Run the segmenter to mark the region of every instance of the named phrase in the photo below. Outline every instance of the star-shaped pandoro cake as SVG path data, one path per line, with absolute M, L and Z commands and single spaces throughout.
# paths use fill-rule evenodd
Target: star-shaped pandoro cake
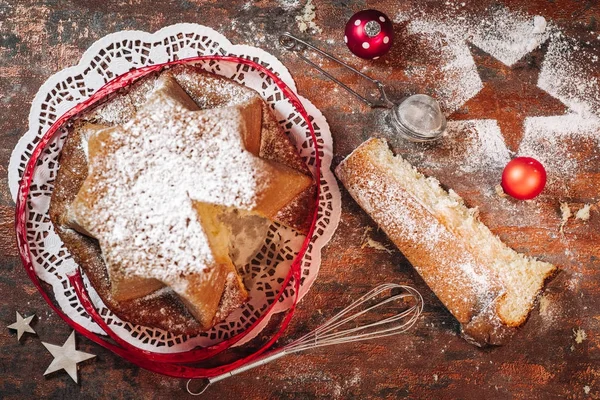
M 304 174 L 276 162 L 268 161 L 258 156 L 261 133 L 261 102 L 253 99 L 236 106 L 201 110 L 172 77 L 160 76 L 146 103 L 129 122 L 112 127 L 86 125 L 88 174 L 69 210 L 70 218 L 78 230 L 98 240 L 110 279 L 112 296 L 117 300 L 126 300 L 147 295 L 165 286 L 170 287 L 181 299 L 191 313 L 205 329 L 211 327 L 227 281 L 234 274 L 242 291 L 247 296 L 235 268 L 228 255 L 230 233 L 219 217 L 224 211 L 235 210 L 241 215 L 256 215 L 272 220 L 281 209 L 312 184 L 312 180 Z

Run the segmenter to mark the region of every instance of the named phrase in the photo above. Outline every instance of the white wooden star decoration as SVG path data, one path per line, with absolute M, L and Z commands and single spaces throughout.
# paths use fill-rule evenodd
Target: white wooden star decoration
M 53 356 L 54 358 L 50 365 L 44 373 L 46 375 L 59 370 L 64 369 L 75 382 L 78 383 L 77 365 L 78 363 L 89 359 L 95 357 L 95 355 L 88 353 L 76 350 L 75 336 L 75 332 L 74 330 L 62 346 L 59 346 L 43 342 L 42 343 Z
M 8 326 L 8 328 L 17 331 L 17 338 L 19 342 L 24 332 L 35 334 L 37 333 L 31 328 L 30 324 L 32 320 L 36 315 L 34 314 L 26 318 L 22 317 L 19 312 L 16 312 L 16 322 Z

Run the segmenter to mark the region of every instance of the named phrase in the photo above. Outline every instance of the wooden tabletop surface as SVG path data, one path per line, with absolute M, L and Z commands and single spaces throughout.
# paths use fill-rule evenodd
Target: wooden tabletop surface
M 26 129 L 30 103 L 39 87 L 50 75 L 77 62 L 84 51 L 101 36 L 124 29 L 152 31 L 177 22 L 193 22 L 211 26 L 235 43 L 259 46 L 279 57 L 295 78 L 299 92 L 313 102 L 328 119 L 334 139 L 334 165 L 366 139 L 374 135 L 389 137 L 395 150 L 457 192 L 472 206 L 480 207 L 481 218 L 505 243 L 519 251 L 557 264 L 562 271 L 548 284 L 546 291 L 524 327 L 503 347 L 478 349 L 458 337 L 458 324 L 374 223 L 342 188 L 342 216 L 339 228 L 324 253 L 320 274 L 313 288 L 301 304 L 286 337 L 293 338 L 311 330 L 368 289 L 385 281 L 414 285 L 423 294 L 426 303 L 424 316 L 410 332 L 384 340 L 344 345 L 293 355 L 214 385 L 205 396 L 223 399 L 310 398 L 518 398 L 600 398 L 600 214 L 599 209 L 600 165 L 596 153 L 597 142 L 564 144 L 574 158 L 587 162 L 533 202 L 517 202 L 494 195 L 501 172 L 499 167 L 467 172 L 450 161 L 444 164 L 425 162 L 462 148 L 450 140 L 442 145 L 414 145 L 395 140 L 383 126 L 381 111 L 372 111 L 334 89 L 334 85 L 277 47 L 277 35 L 284 31 L 298 32 L 296 20 L 306 2 L 290 0 L 264 0 L 256 2 L 175 0 L 156 2 L 142 0 L 98 1 L 0 0 L 0 307 L 0 398 L 186 398 L 185 381 L 167 378 L 142 370 L 79 336 L 78 349 L 98 355 L 96 359 L 80 364 L 78 385 L 65 372 L 42 376 L 53 357 L 41 346 L 41 341 L 62 344 L 72 330 L 51 312 L 28 279 L 19 260 L 14 236 L 14 205 L 8 189 L 7 170 L 11 151 Z M 395 23 L 396 44 L 391 53 L 376 62 L 351 57 L 342 40 L 344 24 L 354 12 L 368 8 L 380 9 L 392 18 L 411 9 L 437 14 L 460 7 L 476 16 L 498 7 L 531 15 L 540 15 L 593 54 L 600 55 L 600 6 L 597 1 L 580 0 L 422 1 L 316 1 L 316 24 L 323 32 L 310 35 L 312 41 L 394 86 L 411 92 L 426 91 L 435 86 L 434 80 L 414 79 L 406 73 L 408 66 L 429 62 L 418 50 L 419 41 L 405 31 L 406 23 Z M 564 112 L 550 96 L 536 94 L 527 98 L 504 102 L 482 95 L 463 112 L 487 111 L 473 118 L 498 118 L 508 147 L 519 143 L 521 125 L 506 110 L 528 103 L 530 115 L 551 115 Z M 501 67 L 474 48 L 480 75 L 498 88 L 518 67 L 521 79 L 538 72 L 544 55 L 535 53 L 513 68 Z M 5 327 L 14 322 L 15 310 L 24 315 L 37 314 L 34 327 L 38 336 L 26 335 L 21 342 Z M 561 235 L 559 202 L 567 202 L 575 212 L 585 204 L 592 204 L 590 221 L 569 219 Z M 590 83 L 600 78 L 600 63 L 593 64 L 593 56 L 589 61 Z M 361 83 L 328 63 L 324 63 L 352 85 Z M 366 245 L 370 238 L 389 250 Z

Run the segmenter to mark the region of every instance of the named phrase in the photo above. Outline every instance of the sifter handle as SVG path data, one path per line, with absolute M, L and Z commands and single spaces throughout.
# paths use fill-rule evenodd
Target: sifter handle
M 288 50 L 296 52 L 301 59 L 319 71 L 328 78 L 340 86 L 358 99 L 372 108 L 390 108 L 394 107 L 394 103 L 389 100 L 385 91 L 385 85 L 379 81 L 370 77 L 342 61 L 331 54 L 303 40 L 296 37 L 288 32 L 279 35 L 279 44 Z M 308 48 L 331 60 L 376 85 L 380 95 L 378 99 L 373 101 L 360 94 L 336 78 L 301 53 Z

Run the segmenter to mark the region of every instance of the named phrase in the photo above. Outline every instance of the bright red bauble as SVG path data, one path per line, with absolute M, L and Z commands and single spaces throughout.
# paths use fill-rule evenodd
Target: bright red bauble
M 541 193 L 545 186 L 547 177 L 545 169 L 539 161 L 529 157 L 517 157 L 509 162 L 504 169 L 502 176 L 502 187 L 505 193 L 517 199 L 522 200 L 532 199 Z
M 370 9 L 361 11 L 353 15 L 347 23 L 345 29 L 344 40 L 351 52 L 357 56 L 366 59 L 376 59 L 387 53 L 391 48 L 393 41 L 393 26 L 391 20 L 382 12 Z

